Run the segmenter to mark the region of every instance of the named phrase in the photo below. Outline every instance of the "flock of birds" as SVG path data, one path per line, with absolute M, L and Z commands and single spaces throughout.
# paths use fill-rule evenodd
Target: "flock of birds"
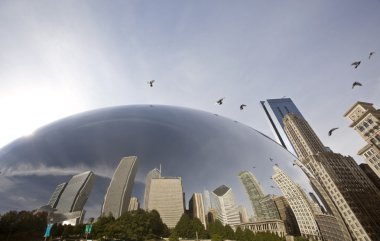
M 356 61 L 351 64 L 352 67 L 353 65 L 356 70 L 358 68 L 362 61 Z M 357 86 L 362 86 L 362 83 L 355 81 L 352 85 L 352 89 L 353 89 Z M 225 98 L 225 97 L 218 99 L 215 104 L 222 105 Z M 328 131 L 328 136 L 329 136 L 333 135 L 331 134 L 336 130 L 340 128 L 336 127 L 331 129 Z M 149 86 L 152 87 L 154 86 L 155 80 L 152 80 L 148 82 Z M 375 52 L 373 51 L 369 53 L 368 59 L 371 59 Z M 248 105 L 244 104 L 241 104 L 240 106 L 240 110 L 244 110 L 244 108 Z

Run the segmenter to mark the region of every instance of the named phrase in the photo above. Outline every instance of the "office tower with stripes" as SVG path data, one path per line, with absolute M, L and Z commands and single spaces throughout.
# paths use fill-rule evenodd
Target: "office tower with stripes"
M 202 193 L 194 193 L 192 197 L 190 198 L 189 203 L 189 211 L 191 215 L 193 218 L 197 218 L 201 221 L 205 228 L 207 228 L 206 219 L 206 214 L 205 214 L 203 198 Z
M 145 180 L 144 200 L 144 209 L 147 210 L 148 210 L 148 206 L 149 198 L 150 189 L 151 179 L 155 178 L 159 178 L 161 175 L 161 171 L 156 168 L 155 168 L 148 172 L 148 173 Z
M 228 225 L 232 226 L 240 224 L 240 218 L 238 208 L 235 202 L 234 193 L 233 195 L 232 189 L 224 185 L 221 185 L 213 191 L 211 193 L 211 197 L 213 205 L 215 204 L 215 208 L 217 215 L 217 219 L 224 225 Z

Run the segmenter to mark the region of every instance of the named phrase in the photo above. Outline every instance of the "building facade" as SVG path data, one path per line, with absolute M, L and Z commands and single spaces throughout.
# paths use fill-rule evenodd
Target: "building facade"
M 82 211 L 85 204 L 90 194 L 95 180 L 95 176 L 92 171 L 88 171 L 83 173 L 73 176 L 68 183 L 62 193 L 58 201 L 56 208 L 60 213 L 67 213 L 71 212 Z
M 245 223 L 249 222 L 249 218 L 247 210 L 245 206 L 241 205 L 239 205 L 238 208 L 238 210 L 240 218 L 240 223 Z
M 238 208 L 235 202 L 235 199 L 233 194 L 232 189 L 224 185 L 221 185 L 212 192 L 211 195 L 212 203 L 215 204 L 215 208 L 217 213 L 217 217 L 220 222 L 224 225 L 229 225 L 231 226 L 240 224 L 240 218 Z
M 290 206 L 296 218 L 301 235 L 305 237 L 312 238 L 316 240 L 321 240 L 321 235 L 317 224 L 314 218 L 314 213 L 307 196 L 299 186 L 277 166 L 274 166 L 274 172 L 273 179 L 279 187 L 281 191 L 284 195 Z
M 131 197 L 130 200 L 128 208 L 128 211 L 135 211 L 140 209 L 140 204 L 137 197 Z
M 358 155 L 361 155 L 365 160 L 365 161 L 377 175 L 380 179 L 380 110 L 373 107 L 373 104 L 364 102 L 357 102 L 345 113 L 345 117 L 349 118 L 351 122 L 350 127 L 357 131 L 358 133 L 367 144 L 360 150 L 359 149 Z
M 296 218 L 288 202 L 284 196 L 277 196 L 273 198 L 273 199 L 276 205 L 280 218 L 284 223 L 286 231 L 287 234 L 295 236 L 299 236 L 301 234 L 300 233 Z
M 174 228 L 177 223 L 180 219 L 185 210 L 183 197 L 183 193 L 182 182 L 180 177 L 160 177 L 150 179 L 149 197 L 147 205 L 147 210 L 154 210 L 158 211 L 160 215 L 163 222 L 170 228 Z
M 252 222 L 245 223 L 238 225 L 236 225 L 233 227 L 236 231 L 237 227 L 239 227 L 243 230 L 248 229 L 252 231 L 253 233 L 264 232 L 269 232 L 277 235 L 280 237 L 285 237 L 287 233 L 286 232 L 285 226 L 282 220 L 276 219 L 273 220 L 269 220 Z
M 366 175 L 378 189 L 380 192 L 380 179 L 369 165 L 365 163 L 362 163 L 358 165 Z
M 254 212 L 254 217 L 256 221 L 272 219 L 279 219 L 279 215 L 277 209 L 273 200 L 270 195 L 265 195 L 263 189 L 256 178 L 251 172 L 247 171 L 243 171 L 239 173 L 239 177 L 241 182 L 245 188 L 247 194 L 251 202 L 252 207 Z
M 279 99 L 269 99 L 260 102 L 262 106 L 270 124 L 273 133 L 278 143 L 280 144 L 294 154 L 296 154 L 294 150 L 292 145 L 283 129 L 284 127 L 283 119 L 286 114 L 292 113 L 298 116 L 303 118 L 301 113 L 293 102 L 290 98 L 283 98 Z
M 315 219 L 317 223 L 321 233 L 323 240 L 332 241 L 345 241 L 345 239 L 342 232 L 337 220 L 334 216 L 326 214 L 315 214 Z
M 206 219 L 206 215 L 204 209 L 204 205 L 203 198 L 201 193 L 194 193 L 192 197 L 190 198 L 189 203 L 189 210 L 190 214 L 193 218 L 197 218 L 201 221 L 205 228 L 206 230 L 207 226 Z
M 326 151 L 321 142 L 306 120 L 294 115 L 290 114 L 284 117 L 285 130 L 297 153 L 300 161 L 316 179 L 328 194 L 341 214 L 353 238 L 357 240 L 380 240 L 379 232 L 375 230 L 380 230 L 380 213 L 379 209 L 380 205 L 380 197 L 378 191 L 371 181 L 364 174 L 352 157 L 340 155 L 332 152 Z
M 144 198 L 144 209 L 147 210 L 148 210 L 148 206 L 149 198 L 150 189 L 151 179 L 155 178 L 159 178 L 161 175 L 161 171 L 155 168 L 156 169 L 152 169 L 154 170 L 149 171 L 146 177 L 145 183 Z
M 49 206 L 53 208 L 57 208 L 56 207 L 61 196 L 67 184 L 68 183 L 61 183 L 63 184 L 59 184 L 54 191 L 48 203 Z
M 123 157 L 116 169 L 112 179 L 108 188 L 104 199 L 104 203 L 102 209 L 102 215 L 106 216 L 111 215 L 116 219 L 120 217 L 123 213 L 128 211 L 128 208 L 130 200 L 136 174 L 138 165 L 138 161 L 136 156 L 132 156 L 128 157 Z

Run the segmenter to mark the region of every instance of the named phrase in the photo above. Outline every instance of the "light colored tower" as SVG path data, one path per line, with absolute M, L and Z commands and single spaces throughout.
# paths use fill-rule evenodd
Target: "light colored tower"
M 138 201 L 137 197 L 131 197 L 130 200 L 128 208 L 128 211 L 135 211 L 139 209 L 140 207 L 140 203 Z
M 149 171 L 146 177 L 145 183 L 144 198 L 144 209 L 147 210 L 148 210 L 148 206 L 149 198 L 150 189 L 151 179 L 155 178 L 159 178 L 161 175 L 161 171 L 155 168 L 153 170 Z
M 189 203 L 189 212 L 191 213 L 192 217 L 198 218 L 201 221 L 205 228 L 207 228 L 205 211 L 204 210 L 204 205 L 203 198 L 201 193 L 194 193 L 192 197 L 190 198 Z
M 128 157 L 123 157 L 116 169 L 112 179 L 106 193 L 102 210 L 102 215 L 106 216 L 111 214 L 113 217 L 118 218 L 125 212 L 127 212 L 130 200 L 138 165 L 138 161 L 136 156 L 132 156 Z
M 53 208 L 57 208 L 56 207 L 61 196 L 67 184 L 68 183 L 62 183 L 58 185 L 52 195 L 48 203 L 49 206 Z
M 271 219 L 279 219 L 279 215 L 277 209 L 273 200 L 270 195 L 265 195 L 263 190 L 261 186 L 256 178 L 251 172 L 247 171 L 243 171 L 239 173 L 239 177 L 242 183 L 251 202 L 255 217 L 256 221 L 261 221 Z
M 58 201 L 56 208 L 60 213 L 67 213 L 71 212 L 82 211 L 85 204 L 91 191 L 95 180 L 95 176 L 92 171 L 89 171 L 76 175 L 71 178 Z
M 184 212 L 184 207 L 182 182 L 180 177 L 161 177 L 159 178 L 152 178 L 150 182 L 149 195 L 147 206 L 147 210 L 157 210 L 161 217 L 163 222 L 170 228 L 174 228 Z
M 207 214 L 212 207 L 211 202 L 210 196 L 210 192 L 208 190 L 204 190 L 204 194 L 203 192 L 204 198 L 204 205 L 205 213 Z
M 235 203 L 234 195 L 233 194 L 232 189 L 224 185 L 221 185 L 212 192 L 211 191 L 211 195 L 212 203 L 215 204 L 215 208 L 217 213 L 217 217 L 220 222 L 224 225 L 228 225 L 232 226 L 235 225 L 240 224 L 240 218 L 237 206 Z
M 301 235 L 307 237 L 313 238 L 317 240 L 321 240 L 321 235 L 317 224 L 314 218 L 314 213 L 306 194 L 304 193 L 302 189 L 287 176 L 278 166 L 274 166 L 274 172 L 273 179 L 277 184 L 287 200 L 289 204 L 292 209 L 297 221 Z
M 372 103 L 361 102 L 357 102 L 345 113 L 345 117 L 349 118 L 351 121 L 350 127 L 357 131 L 358 133 L 367 144 L 357 153 L 365 159 L 365 161 L 377 175 L 380 179 L 380 110 L 374 108 Z
M 245 206 L 241 205 L 239 205 L 238 208 L 240 218 L 240 222 L 243 223 L 247 223 L 249 222 L 249 218 L 247 210 Z
M 300 160 L 326 191 L 341 214 L 352 236 L 357 240 L 380 240 L 380 233 L 376 230 L 380 230 L 380 196 L 379 192 L 372 182 L 364 174 L 352 157 L 346 156 L 323 150 L 323 146 L 318 137 L 311 128 L 305 119 L 290 114 L 284 117 L 285 130 L 297 152 Z

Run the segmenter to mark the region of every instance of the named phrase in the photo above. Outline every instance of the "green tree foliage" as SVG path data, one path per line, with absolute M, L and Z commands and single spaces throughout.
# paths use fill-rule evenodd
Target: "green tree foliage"
M 19 212 L 15 211 L 11 211 L 4 214 L 0 217 L 0 240 L 7 240 L 11 241 L 16 240 L 40 240 L 44 233 L 47 223 L 47 213 L 39 213 L 33 214 L 33 212 L 27 211 L 21 211 Z
M 301 236 L 296 236 L 294 240 L 297 241 L 309 241 L 309 239 Z
M 169 237 L 169 241 L 179 241 L 179 237 L 176 231 L 174 230 L 173 230 Z
M 197 218 L 192 218 L 187 215 L 188 214 L 183 214 L 174 229 L 174 231 L 179 237 L 189 239 L 195 239 L 197 234 L 198 234 L 198 238 L 203 239 L 209 238 L 208 237 L 208 235 L 203 225 L 199 219 Z

